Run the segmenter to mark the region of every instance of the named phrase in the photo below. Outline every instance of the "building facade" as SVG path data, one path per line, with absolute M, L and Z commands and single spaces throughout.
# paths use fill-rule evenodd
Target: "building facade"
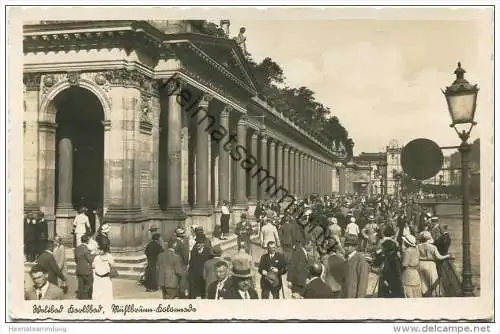
M 212 233 L 218 214 L 217 208 L 222 200 L 232 201 L 235 219 L 258 200 L 272 198 L 285 201 L 312 193 L 329 194 L 334 191 L 339 155 L 271 107 L 261 99 L 243 53 L 234 40 L 222 35 L 208 35 L 199 32 L 195 21 L 95 21 L 33 22 L 23 27 L 24 53 L 24 210 L 41 210 L 49 221 L 51 233 L 69 236 L 76 211 L 81 206 L 103 210 L 103 219 L 111 225 L 111 237 L 115 251 L 132 252 L 139 250 L 148 239 L 148 227 L 154 223 L 167 238 L 178 225 L 201 225 L 207 233 Z

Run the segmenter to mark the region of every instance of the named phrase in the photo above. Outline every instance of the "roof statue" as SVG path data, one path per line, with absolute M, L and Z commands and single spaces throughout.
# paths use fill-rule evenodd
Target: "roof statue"
M 247 49 L 246 46 L 246 36 L 244 36 L 246 29 L 245 27 L 241 27 L 238 36 L 234 38 L 234 39 L 238 45 L 242 50 L 242 51 L 245 56 L 248 55 Z

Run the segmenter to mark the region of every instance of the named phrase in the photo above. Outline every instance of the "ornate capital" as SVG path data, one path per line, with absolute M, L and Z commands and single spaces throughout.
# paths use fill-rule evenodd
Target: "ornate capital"
M 41 73 L 23 73 L 23 82 L 26 88 L 26 91 L 38 91 L 40 88 Z
M 260 139 L 262 143 L 267 143 L 268 139 L 269 138 L 265 135 L 261 135 L 261 138 Z
M 279 149 L 282 149 L 284 145 L 282 142 L 278 141 L 277 140 L 276 144 Z
M 257 140 L 259 136 L 257 132 L 253 132 L 251 136 L 252 141 L 253 140 Z
M 246 126 L 248 123 L 248 118 L 244 115 L 242 115 L 238 121 L 238 126 Z
M 270 146 L 273 148 L 275 148 L 275 147 L 277 143 L 275 140 L 276 139 L 270 138 L 269 141 Z
M 204 93 L 201 97 L 199 104 L 200 107 L 208 107 L 209 103 L 212 101 L 213 97 L 213 96 L 207 93 Z
M 220 118 L 230 117 L 229 116 L 230 114 L 233 109 L 233 107 L 228 105 L 226 105 L 220 112 Z
M 151 93 L 151 94 L 155 92 L 155 87 L 153 84 L 153 80 L 147 76 L 135 70 L 119 69 L 103 72 L 103 76 L 108 80 L 111 85 L 117 86 L 130 87 L 134 87 L 147 92 Z

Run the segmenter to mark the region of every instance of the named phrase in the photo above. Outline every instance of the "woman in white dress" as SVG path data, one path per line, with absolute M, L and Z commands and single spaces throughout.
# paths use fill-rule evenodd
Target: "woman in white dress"
M 76 247 L 78 247 L 81 243 L 81 237 L 89 231 L 90 233 L 91 228 L 89 219 L 87 215 L 86 214 L 87 210 L 84 206 L 78 211 L 79 213 L 75 218 L 73 224 L 73 229 L 74 233 L 76 236 Z
M 113 301 L 113 290 L 112 281 L 110 275 L 111 266 L 114 266 L 114 260 L 112 256 L 109 251 L 109 244 L 105 244 L 100 246 L 99 253 L 94 259 L 93 263 L 94 275 L 93 290 L 92 299 L 100 301 Z

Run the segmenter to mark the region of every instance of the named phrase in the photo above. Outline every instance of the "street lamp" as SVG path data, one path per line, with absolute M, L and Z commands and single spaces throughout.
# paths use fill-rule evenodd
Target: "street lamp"
M 462 280 L 462 296 L 467 297 L 474 296 L 473 292 L 471 262 L 470 245 L 470 228 L 469 205 L 470 189 L 469 182 L 469 166 L 471 146 L 468 142 L 472 128 L 477 124 L 474 120 L 478 90 L 477 85 L 471 85 L 464 77 L 465 71 L 458 61 L 458 66 L 455 71 L 456 79 L 451 86 L 442 91 L 446 98 L 450 115 L 452 120 L 450 127 L 453 127 L 461 140 L 461 144 L 459 148 L 461 155 L 462 187 L 463 196 L 462 201 L 463 225 L 463 257 Z

